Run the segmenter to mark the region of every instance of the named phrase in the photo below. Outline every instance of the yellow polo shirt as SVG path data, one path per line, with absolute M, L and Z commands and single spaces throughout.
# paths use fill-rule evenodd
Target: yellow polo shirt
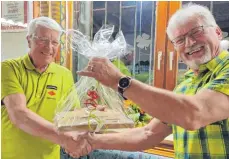
M 25 94 L 27 102 L 27 108 L 34 112 L 48 121 L 53 122 L 53 120 L 57 103 L 64 94 L 71 88 L 74 83 L 72 73 L 66 68 L 54 63 L 50 63 L 46 71 L 40 74 L 35 68 L 30 59 L 28 55 L 25 56 L 17 59 L 13 59 L 2 62 L 1 87 L 1 100 L 5 97 L 11 94 L 20 93 Z M 2 159 L 60 159 L 60 149 L 59 145 L 54 144 L 46 140 L 28 134 L 13 125 L 10 120 L 6 109 L 4 105 L 1 105 L 1 127 L 2 155 Z

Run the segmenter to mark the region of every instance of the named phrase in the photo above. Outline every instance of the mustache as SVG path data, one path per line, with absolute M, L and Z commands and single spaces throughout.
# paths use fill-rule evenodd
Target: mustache
M 205 46 L 201 44 L 197 44 L 197 45 L 190 47 L 185 50 L 185 53 L 191 52 L 197 49 L 198 48 Z

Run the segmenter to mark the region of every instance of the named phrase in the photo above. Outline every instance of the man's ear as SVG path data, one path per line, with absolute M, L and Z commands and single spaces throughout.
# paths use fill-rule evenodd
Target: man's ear
M 218 26 L 214 29 L 216 29 L 216 33 L 218 37 L 219 40 L 222 40 L 223 36 L 222 31 Z
M 31 36 L 27 35 L 26 38 L 28 43 L 28 47 L 31 48 Z

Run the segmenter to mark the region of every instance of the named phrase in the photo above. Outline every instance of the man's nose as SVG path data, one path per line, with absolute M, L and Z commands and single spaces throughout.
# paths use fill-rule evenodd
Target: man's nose
M 186 36 L 185 39 L 185 46 L 188 47 L 193 46 L 196 42 L 196 41 L 193 37 L 189 36 Z

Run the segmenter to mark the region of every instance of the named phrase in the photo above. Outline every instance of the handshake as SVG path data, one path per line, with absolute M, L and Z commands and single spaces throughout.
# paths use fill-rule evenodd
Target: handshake
M 59 134 L 60 136 L 60 145 L 65 151 L 67 153 L 74 158 L 79 158 L 80 156 L 84 156 L 88 154 L 95 149 L 93 147 L 92 140 L 94 135 L 89 132 L 80 132 L 72 131 L 70 132 L 64 132 Z

